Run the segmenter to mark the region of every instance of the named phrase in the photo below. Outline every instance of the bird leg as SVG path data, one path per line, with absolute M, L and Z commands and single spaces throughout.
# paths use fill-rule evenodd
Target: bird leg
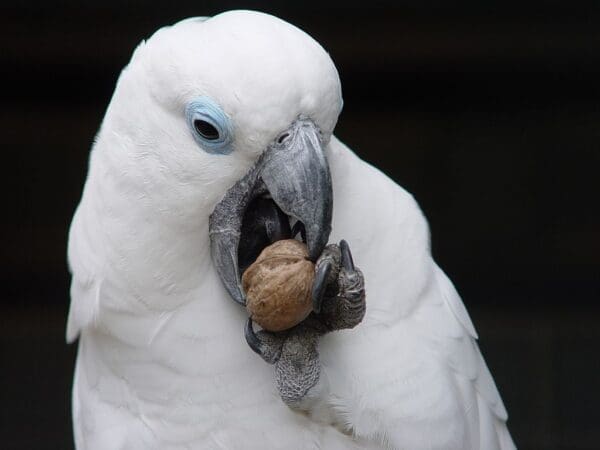
M 334 244 L 326 247 L 316 264 L 316 275 L 313 290 L 313 303 L 315 310 L 301 323 L 291 329 L 280 332 L 270 332 L 263 330 L 255 333 L 250 317 L 246 325 L 245 336 L 250 347 L 268 363 L 275 365 L 275 381 L 281 398 L 290 407 L 299 408 L 320 379 L 320 364 L 318 350 L 319 337 L 333 330 L 352 328 L 358 324 L 364 316 L 366 307 L 363 274 L 354 265 L 348 244 L 342 240 L 339 246 Z
M 322 333 L 322 329 L 315 329 L 308 321 L 304 322 L 289 330 L 278 332 L 270 332 L 263 330 L 256 333 L 253 329 L 252 321 L 250 317 L 246 324 L 245 334 L 247 342 L 253 350 L 263 358 L 266 362 L 275 366 L 275 382 L 281 398 L 289 407 L 297 407 L 307 394 L 319 381 L 320 371 L 320 365 L 317 347 L 319 337 Z

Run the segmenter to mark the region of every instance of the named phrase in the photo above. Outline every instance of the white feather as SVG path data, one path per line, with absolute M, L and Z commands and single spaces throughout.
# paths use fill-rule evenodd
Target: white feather
M 91 155 L 88 179 L 70 231 L 69 259 L 73 277 L 67 340 L 80 339 L 73 392 L 75 441 L 78 449 L 289 448 L 514 449 L 505 424 L 507 414 L 475 341 L 476 333 L 466 311 L 451 283 L 431 259 L 427 224 L 413 198 L 379 171 L 360 160 L 331 134 L 342 105 L 338 75 L 327 53 L 303 32 L 271 16 L 249 12 L 230 12 L 208 20 L 188 20 L 161 30 L 139 47 L 121 76 Z M 367 316 L 358 328 L 325 336 L 320 345 L 323 373 L 314 407 L 306 415 L 291 411 L 279 398 L 273 383 L 273 370 L 245 346 L 242 330 L 245 312 L 228 298 L 210 261 L 207 217 L 226 190 L 247 171 L 267 144 L 299 114 L 310 116 L 323 130 L 334 186 L 335 203 L 332 240 L 347 239 L 367 281 Z M 181 113 L 190 96 L 209 94 L 218 101 L 235 124 L 235 151 L 225 157 L 201 152 L 187 130 Z

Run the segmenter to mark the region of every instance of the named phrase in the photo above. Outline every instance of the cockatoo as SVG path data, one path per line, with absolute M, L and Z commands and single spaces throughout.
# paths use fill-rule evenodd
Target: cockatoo
M 476 343 L 477 334 L 453 285 L 431 258 L 427 223 L 413 197 L 383 174 L 360 159 L 332 134 L 342 106 L 340 79 L 331 58 L 321 46 L 301 30 L 268 14 L 233 10 L 210 18 L 191 18 L 161 29 L 137 48 L 120 78 L 91 152 L 88 177 L 70 229 L 68 254 L 72 279 L 67 341 L 79 339 L 72 398 L 75 443 L 78 449 L 487 449 L 515 448 L 506 427 L 507 413 Z M 256 330 L 247 321 L 240 271 L 255 254 L 291 225 L 301 235 L 318 267 L 315 301 L 326 295 L 309 318 L 324 314 L 353 322 L 332 329 L 358 327 L 300 337 L 298 349 L 313 363 L 318 360 L 317 374 L 290 398 L 281 383 L 275 383 L 273 362 L 291 357 L 281 352 L 280 336 Z M 335 304 L 358 305 L 356 317 L 336 310 Z M 329 298 L 331 272 L 340 291 Z M 363 274 L 368 296 L 365 315 Z

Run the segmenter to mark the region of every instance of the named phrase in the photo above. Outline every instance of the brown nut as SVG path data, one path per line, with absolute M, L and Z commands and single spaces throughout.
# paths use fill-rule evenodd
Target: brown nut
M 242 277 L 243 288 L 246 294 L 246 307 L 252 319 L 263 328 L 269 331 L 280 331 L 291 328 L 299 323 L 309 315 L 312 309 L 311 291 L 314 280 L 314 265 L 308 258 L 308 251 L 306 245 L 296 240 L 291 239 L 278 241 L 263 249 L 256 261 L 245 271 Z

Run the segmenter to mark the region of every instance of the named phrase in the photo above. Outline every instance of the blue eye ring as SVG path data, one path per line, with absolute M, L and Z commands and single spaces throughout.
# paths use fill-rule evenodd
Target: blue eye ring
M 223 111 L 218 104 L 208 97 L 202 96 L 191 101 L 186 107 L 185 113 L 188 125 L 197 143 L 207 152 L 213 154 L 229 154 L 232 150 L 231 144 L 233 137 L 231 122 L 229 118 Z

